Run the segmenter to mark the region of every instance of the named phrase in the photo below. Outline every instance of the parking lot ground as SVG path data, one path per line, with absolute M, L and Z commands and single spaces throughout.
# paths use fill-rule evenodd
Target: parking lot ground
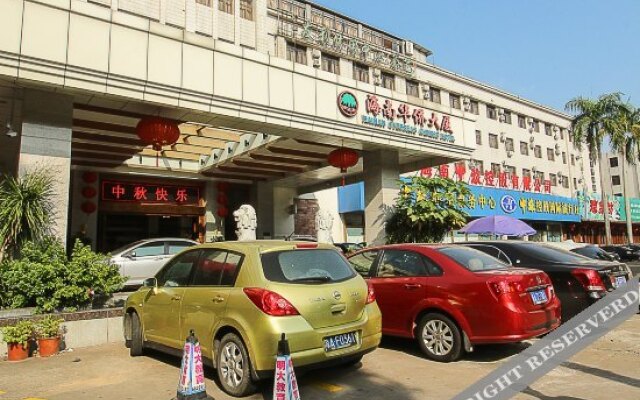
M 174 398 L 179 374 L 179 359 L 157 353 L 132 359 L 123 345 L 115 344 L 77 350 L 46 359 L 33 358 L 17 363 L 0 362 L 0 400 L 79 400 L 102 399 L 168 400 Z M 459 362 L 444 364 L 423 359 L 412 340 L 385 339 L 380 349 L 364 358 L 362 365 L 315 371 L 299 377 L 302 399 L 307 400 L 348 399 L 399 399 L 448 399 L 496 368 L 507 359 L 531 344 L 526 342 L 518 345 L 482 346 Z M 535 383 L 516 398 L 522 400 L 536 399 L 571 400 L 640 400 L 640 315 L 637 315 Z M 214 370 L 207 371 L 207 390 L 217 400 L 232 399 L 218 389 L 214 380 Z M 272 399 L 268 382 L 261 393 L 247 399 L 253 400 Z

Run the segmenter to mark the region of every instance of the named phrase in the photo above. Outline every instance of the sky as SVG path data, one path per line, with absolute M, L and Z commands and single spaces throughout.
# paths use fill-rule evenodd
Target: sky
M 319 4 L 386 31 L 419 44 L 434 52 L 428 61 L 443 68 L 559 110 L 564 110 L 565 103 L 576 96 L 597 97 L 604 93 L 621 91 L 636 107 L 640 107 L 640 0 L 365 0 L 315 0 Z

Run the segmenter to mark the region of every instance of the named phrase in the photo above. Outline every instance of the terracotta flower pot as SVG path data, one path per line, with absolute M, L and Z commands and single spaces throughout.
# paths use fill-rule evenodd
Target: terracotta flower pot
M 28 348 L 26 348 L 20 343 L 8 343 L 8 361 L 20 361 L 26 359 L 28 356 Z
M 38 339 L 38 349 L 40 357 L 48 357 L 57 354 L 59 350 L 60 342 L 60 337 L 55 337 L 53 338 L 44 338 Z

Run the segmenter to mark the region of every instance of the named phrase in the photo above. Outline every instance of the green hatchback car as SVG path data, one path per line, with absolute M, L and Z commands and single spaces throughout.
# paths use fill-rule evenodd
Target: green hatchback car
M 295 367 L 318 367 L 359 362 L 363 355 L 377 348 L 381 339 L 381 315 L 372 289 L 334 246 L 307 242 L 254 241 L 250 242 L 228 242 L 200 245 L 181 252 L 168 262 L 155 277 L 145 280 L 143 287 L 129 296 L 125 304 L 124 335 L 132 356 L 142 355 L 146 347 L 179 355 L 190 330 L 194 330 L 201 343 L 204 361 L 216 369 L 223 390 L 233 396 L 245 396 L 255 391 L 257 382 L 272 375 L 275 367 L 277 344 L 282 333 L 287 335 Z

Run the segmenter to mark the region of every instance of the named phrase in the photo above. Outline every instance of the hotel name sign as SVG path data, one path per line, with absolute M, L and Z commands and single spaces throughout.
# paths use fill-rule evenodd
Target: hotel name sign
M 405 56 L 398 52 L 371 44 L 361 39 L 353 37 L 346 36 L 342 33 L 323 26 L 318 26 L 308 21 L 301 25 L 297 24 L 288 25 L 296 27 L 292 29 L 285 28 L 281 25 L 280 32 L 283 36 L 300 41 L 310 46 L 315 46 L 333 53 L 339 54 L 347 58 L 354 59 L 375 66 L 396 72 L 403 75 L 412 76 L 415 71 L 415 61 L 411 58 Z
M 360 123 L 367 126 L 426 138 L 451 143 L 455 142 L 455 138 L 451 124 L 451 117 L 400 102 L 395 102 L 388 99 L 380 99 L 377 95 L 367 94 L 364 106 L 364 113 L 360 117 Z M 344 91 L 338 95 L 337 101 L 340 112 L 348 118 L 357 117 L 360 105 L 356 95 L 348 91 Z

